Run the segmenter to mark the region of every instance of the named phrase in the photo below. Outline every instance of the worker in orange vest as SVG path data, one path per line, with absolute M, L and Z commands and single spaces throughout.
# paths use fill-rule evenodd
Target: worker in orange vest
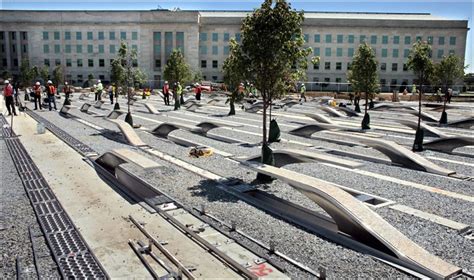
M 3 92 L 4 97 L 6 105 L 8 111 L 8 115 L 11 115 L 12 111 L 15 116 L 17 115 L 16 112 L 14 103 L 13 92 L 13 88 L 9 81 L 10 80 L 6 80 L 4 81 L 5 85 Z

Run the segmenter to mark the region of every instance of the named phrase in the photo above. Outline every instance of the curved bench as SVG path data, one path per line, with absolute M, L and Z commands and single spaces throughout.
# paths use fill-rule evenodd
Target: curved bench
M 175 130 L 182 129 L 197 133 L 202 133 L 202 129 L 199 128 L 194 126 L 184 124 L 174 123 L 165 122 L 159 125 L 150 132 L 151 133 L 156 136 L 162 137 L 163 138 L 167 138 L 169 133 L 170 133 Z
M 116 119 L 127 112 L 124 111 L 118 110 L 113 110 L 105 117 L 108 119 Z
M 426 149 L 439 151 L 446 152 L 452 152 L 454 149 L 466 146 L 470 146 L 474 145 L 474 137 L 457 136 L 454 136 L 450 137 L 445 137 L 440 139 L 436 139 L 432 141 L 426 142 L 423 143 L 423 147 Z
M 418 111 L 417 109 L 411 106 L 405 105 L 399 105 L 389 104 L 383 103 L 385 104 L 381 104 L 377 105 L 373 108 L 370 110 L 381 110 L 388 109 L 386 110 L 397 109 L 407 109 L 411 111 Z
M 86 113 L 87 113 L 89 108 L 91 107 L 91 104 L 87 103 L 85 103 L 81 106 L 80 111 Z
M 345 107 L 337 107 L 338 110 L 342 111 L 349 117 L 359 117 L 363 115 L 359 113 L 352 109 Z
M 443 132 L 439 130 L 434 127 L 424 124 L 426 123 L 421 122 L 420 125 L 420 127 L 424 129 L 426 137 L 427 136 L 434 137 L 438 137 L 442 138 L 447 137 L 449 136 Z M 417 121 L 407 120 L 399 120 L 399 124 L 400 123 L 415 130 L 417 129 L 418 125 Z
M 469 129 L 474 126 L 474 117 L 470 117 L 468 118 L 456 121 L 450 122 L 449 121 L 448 126 L 453 127 L 468 129 Z
M 438 119 L 431 115 L 422 111 L 421 114 L 421 118 L 423 121 L 432 122 L 436 122 L 436 124 L 439 120 L 439 117 Z M 409 112 L 413 115 L 418 116 L 418 112 L 417 109 L 413 109 L 417 111 L 411 111 Z
M 241 161 L 240 164 L 252 170 L 281 180 L 285 182 L 308 197 L 328 213 L 335 222 L 339 231 L 347 235 L 360 242 L 394 257 L 406 263 L 410 264 L 411 268 L 430 277 L 437 278 L 448 278 L 460 273 L 462 270 L 458 267 L 454 266 L 435 256 L 419 246 L 404 235 L 380 216 L 344 190 L 336 186 L 313 177 L 292 171 L 256 162 Z
M 65 115 L 68 114 L 69 110 L 74 108 L 78 108 L 76 106 L 70 105 L 63 105 L 61 109 L 60 108 L 60 113 Z
M 94 103 L 94 107 L 100 109 L 101 107 L 105 102 L 106 101 L 101 100 L 97 100 L 95 104 Z
M 81 95 L 80 93 L 79 100 L 84 100 L 89 97 L 89 93 L 85 94 L 86 93 L 82 93 Z
M 341 118 L 347 117 L 336 110 L 330 107 L 324 106 L 318 106 L 320 107 L 316 107 L 324 111 L 330 115 L 330 116 L 337 117 L 343 117 Z
M 305 116 L 309 117 L 317 121 L 317 122 L 330 124 L 335 123 L 332 120 L 325 116 L 321 114 L 313 113 L 306 113 Z
M 149 146 L 141 140 L 138 135 L 128 123 L 124 121 L 116 119 L 107 119 L 110 121 L 114 123 L 115 123 L 122 133 L 127 142 L 133 146 L 140 147 L 142 147 Z
M 155 114 L 157 115 L 161 113 L 153 106 L 153 105 L 149 103 L 145 103 L 145 106 L 151 114 Z

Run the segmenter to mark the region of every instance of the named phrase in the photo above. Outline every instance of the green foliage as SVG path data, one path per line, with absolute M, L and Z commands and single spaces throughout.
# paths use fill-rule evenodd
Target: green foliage
M 9 71 L 5 70 L 3 71 L 2 71 L 1 75 L 2 79 L 9 79 L 11 77 L 11 73 Z
M 117 56 L 111 63 L 111 81 L 116 84 L 117 88 L 126 85 L 130 87 L 134 85 L 139 85 L 145 82 L 147 77 L 145 73 L 141 71 L 138 67 L 133 67 L 133 61 L 136 61 L 137 57 L 137 52 L 133 49 L 128 49 L 126 42 L 122 42 Z
M 47 66 L 43 66 L 39 71 L 39 75 L 42 80 L 45 85 L 49 78 L 49 68 Z
M 180 50 L 181 49 L 174 49 L 171 54 L 168 60 L 164 69 L 164 78 L 172 84 L 179 82 L 182 84 L 191 80 L 192 75 L 188 65 L 185 60 L 184 56 Z
M 20 84 L 23 86 L 29 86 L 31 85 L 34 73 L 33 74 L 32 70 L 29 65 L 29 61 L 28 59 L 24 59 L 21 61 L 20 68 Z
M 227 85 L 229 90 L 233 92 L 237 90 L 239 85 L 245 78 L 242 71 L 245 67 L 240 64 L 244 61 L 240 59 L 240 52 L 241 54 L 240 46 L 233 37 L 230 41 L 230 50 L 229 55 L 224 62 L 223 66 L 224 78 L 224 83 Z
M 63 83 L 63 70 L 61 66 L 59 65 L 53 69 L 52 78 L 53 79 L 52 82 L 57 86 L 58 86 Z
M 418 42 L 414 44 L 411 50 L 407 61 L 407 65 L 409 69 L 413 71 L 418 78 L 418 82 L 420 85 L 420 91 L 422 91 L 421 85 L 429 81 L 433 73 L 433 63 L 431 59 L 432 51 L 431 46 L 426 42 L 422 42 L 418 41 Z
M 465 66 L 464 68 L 463 62 L 460 57 L 453 54 L 447 55 L 449 56 L 444 56 L 442 60 L 438 63 L 434 65 L 433 80 L 438 84 L 444 86 L 445 91 L 454 84 L 458 80 L 462 79 L 464 76 L 464 72 Z
M 360 45 L 354 57 L 351 65 L 351 69 L 348 73 L 348 79 L 354 91 L 359 92 L 364 92 L 368 95 L 376 92 L 379 90 L 379 86 L 377 70 L 377 62 L 374 50 L 366 43 Z
M 192 72 L 192 77 L 191 82 L 199 82 L 199 83 L 203 80 L 203 76 L 201 71 L 199 70 Z

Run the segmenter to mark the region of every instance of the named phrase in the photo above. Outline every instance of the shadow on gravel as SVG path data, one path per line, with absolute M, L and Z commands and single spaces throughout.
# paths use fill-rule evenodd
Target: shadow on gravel
M 122 134 L 118 132 L 111 130 L 105 129 L 98 133 L 91 134 L 91 136 L 101 136 L 106 138 L 112 141 L 114 141 L 122 144 L 129 145 L 129 143 L 125 141 Z
M 236 203 L 240 200 L 230 194 L 226 193 L 218 188 L 213 180 L 201 180 L 198 184 L 188 188 L 191 192 L 192 196 L 201 197 L 206 197 L 209 202 L 213 202 L 217 201 L 224 202 L 231 202 Z

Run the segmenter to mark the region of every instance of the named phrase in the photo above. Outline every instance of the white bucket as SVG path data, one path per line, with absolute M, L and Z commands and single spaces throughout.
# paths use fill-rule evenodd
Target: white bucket
M 45 132 L 45 128 L 44 124 L 40 122 L 40 123 L 37 124 L 37 133 L 40 134 L 44 134 Z

